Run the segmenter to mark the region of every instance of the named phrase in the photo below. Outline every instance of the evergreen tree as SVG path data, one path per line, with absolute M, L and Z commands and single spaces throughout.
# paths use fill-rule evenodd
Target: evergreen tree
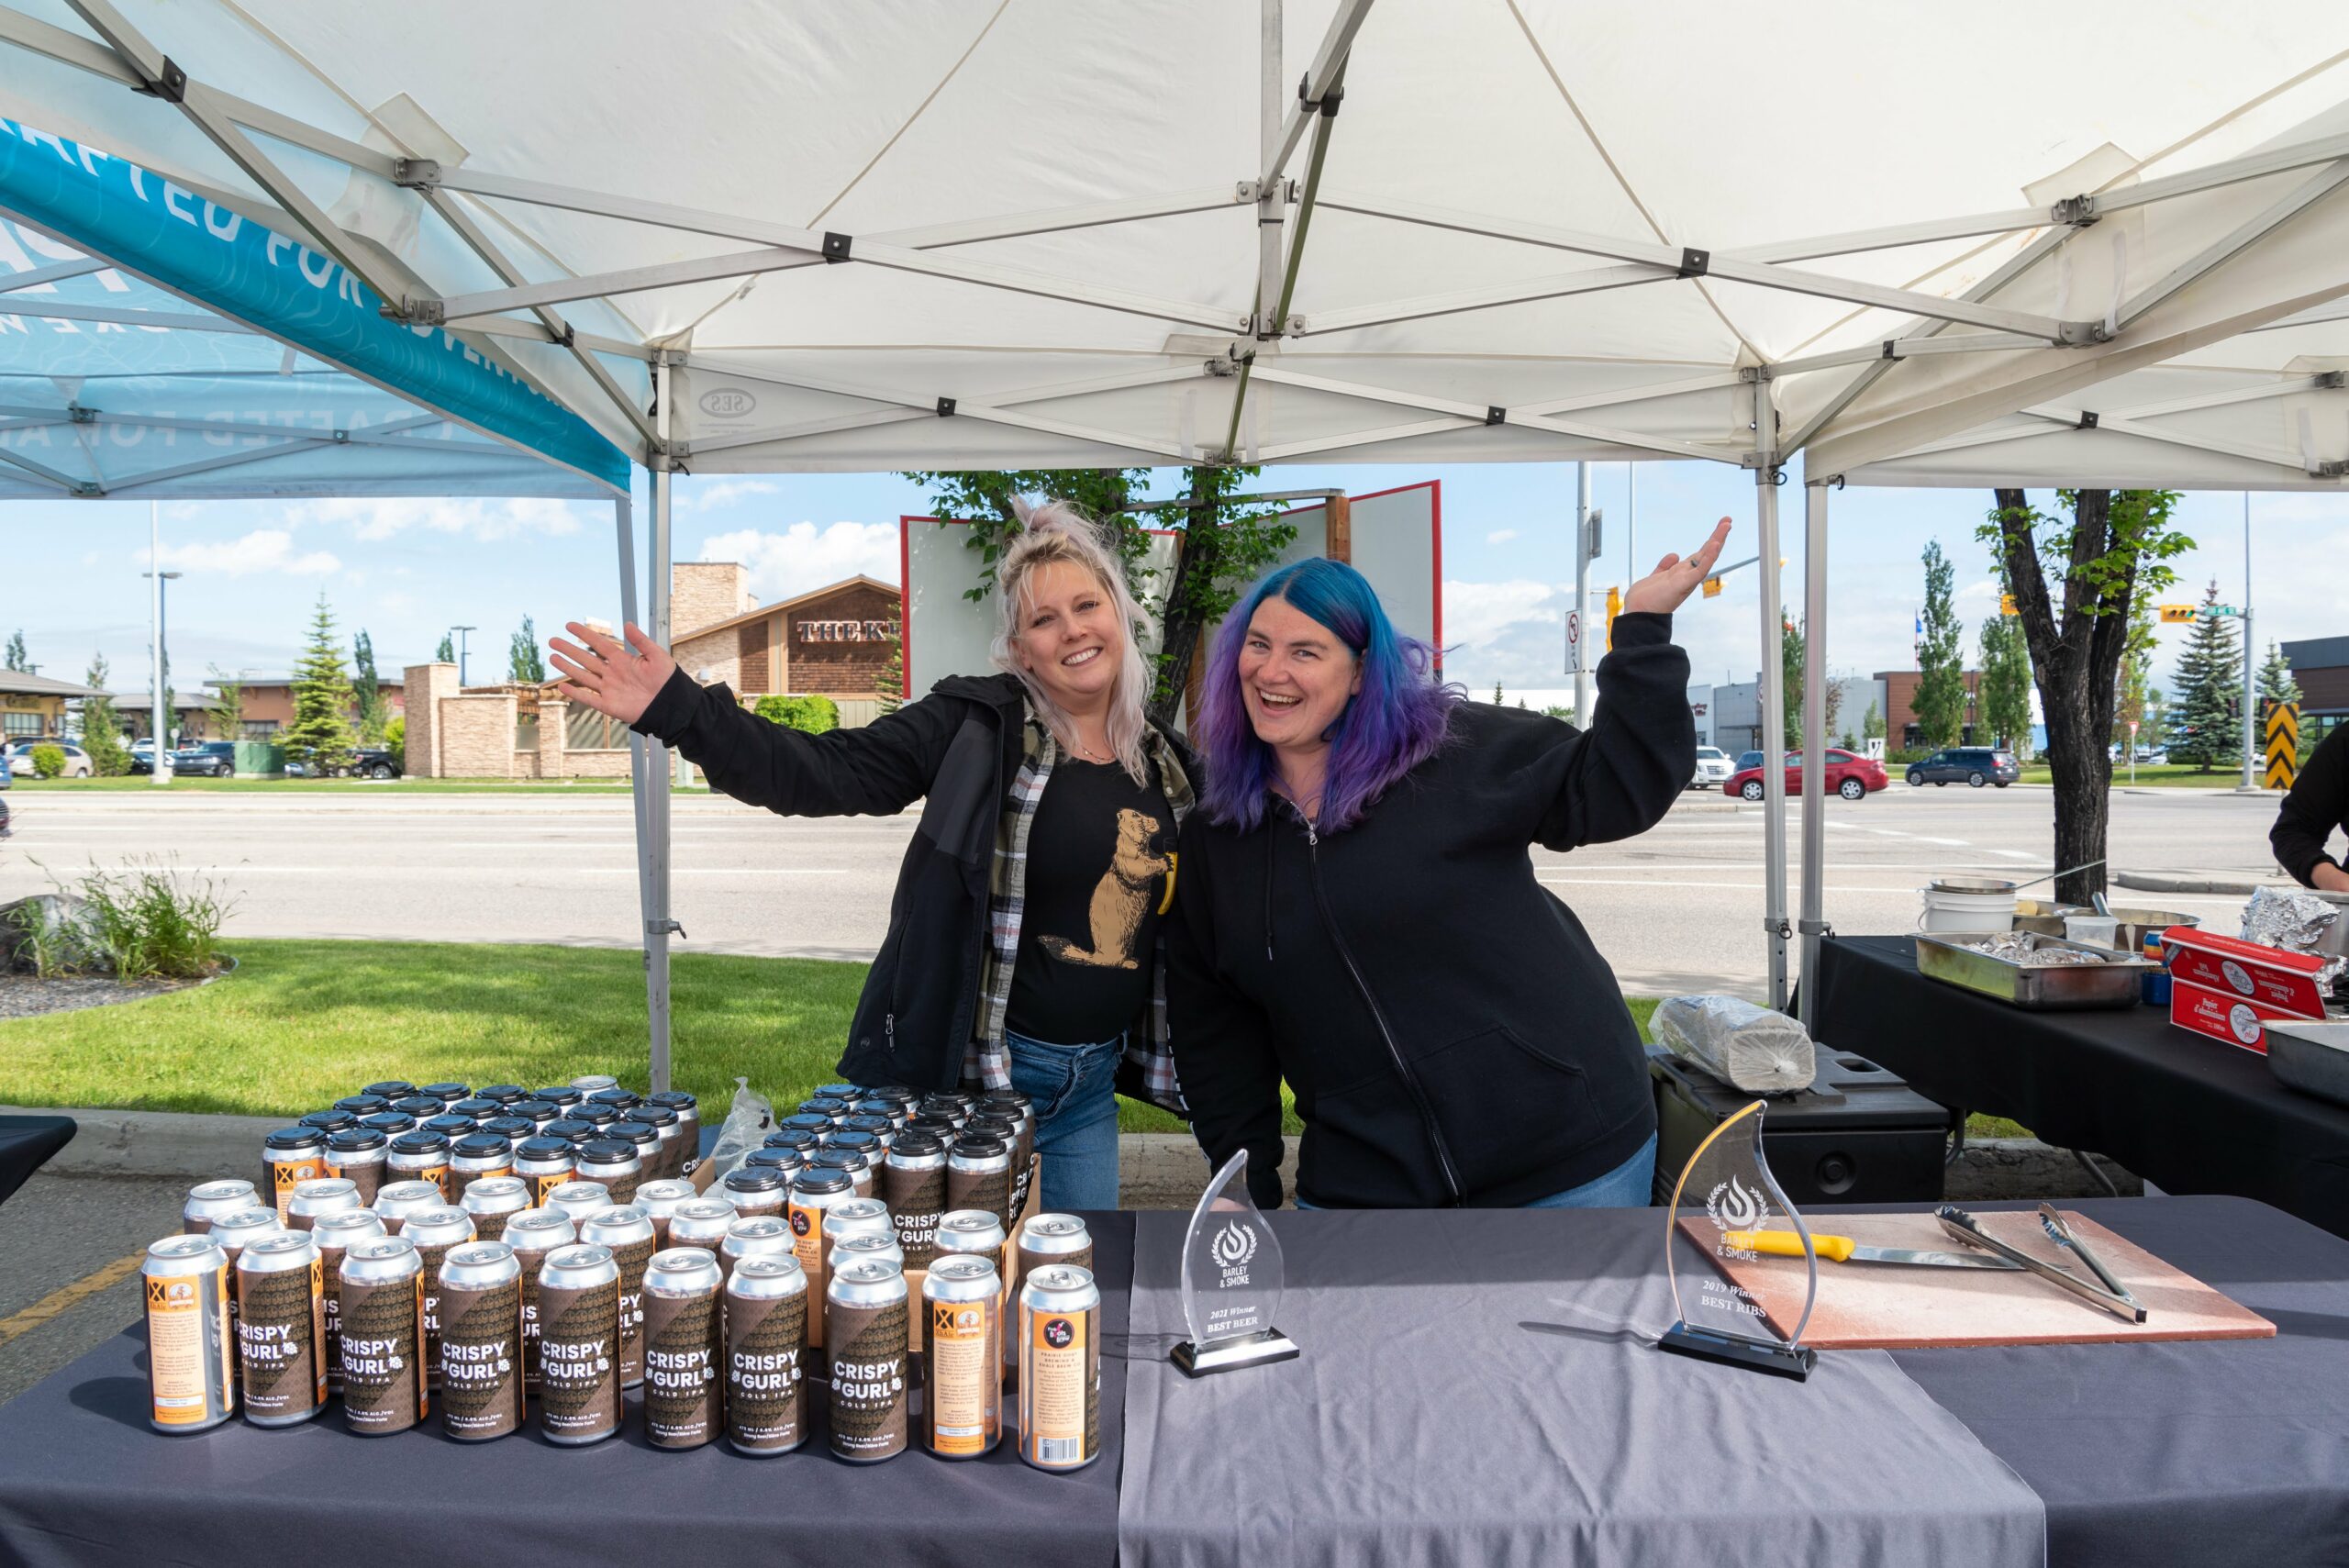
M 2015 749 L 2023 749 L 2029 738 L 2032 676 L 2027 642 L 2018 621 L 2002 614 L 1986 619 L 1980 629 L 1982 715 L 1997 744 Z
M 2218 587 L 2214 579 L 2204 595 L 2203 607 L 2176 666 L 2179 735 L 2169 749 L 2174 761 L 2194 761 L 2204 773 L 2242 755 L 2241 699 L 2243 672 L 2237 638 L 2231 623 L 2209 612 L 2218 604 Z
M 1954 572 L 1936 539 L 1929 542 L 1921 557 L 1925 569 L 1925 596 L 1918 653 L 1920 677 L 1911 701 L 1926 746 L 1944 748 L 1960 742 L 1967 697 L 1962 665 L 1962 625 L 1953 606 Z
M 2302 692 L 2292 673 L 2288 661 L 2280 651 L 2278 645 L 2271 639 L 2266 658 L 2257 673 L 2258 694 L 2266 703 L 2299 704 L 2302 700 Z
M 118 776 L 128 773 L 130 757 L 122 737 L 120 721 L 110 697 L 103 695 L 82 699 L 82 746 L 90 756 L 95 776 Z M 109 675 L 109 665 L 103 654 L 95 654 L 87 672 L 84 684 L 102 693 Z
M 1504 706 L 1505 700 L 1502 684 L 1497 680 L 1492 701 L 1495 706 Z
M 1791 619 L 1782 619 L 1780 646 L 1782 667 L 1782 744 L 1787 753 L 1797 752 L 1802 745 L 1806 651 L 1802 636 Z
M 6 669 L 12 672 L 25 672 L 30 670 L 28 652 L 22 630 L 19 628 L 11 634 L 6 643 Z
M 904 670 L 902 636 L 891 638 L 889 657 L 874 681 L 874 689 L 880 713 L 896 713 L 903 704 Z
M 444 632 L 435 652 L 435 662 L 457 663 L 457 655 L 452 633 Z
M 526 616 L 520 627 L 512 636 L 509 645 L 509 678 L 517 684 L 538 684 L 547 679 L 542 653 L 536 637 L 532 617 Z
M 350 717 L 353 696 L 339 639 L 335 637 L 336 620 L 322 591 L 315 608 L 309 642 L 294 673 L 295 717 L 281 737 L 289 759 L 314 769 L 332 769 L 347 762 L 354 741 Z
M 383 744 L 387 714 L 369 634 L 362 628 L 354 633 L 352 686 L 358 717 L 359 739 L 365 745 Z

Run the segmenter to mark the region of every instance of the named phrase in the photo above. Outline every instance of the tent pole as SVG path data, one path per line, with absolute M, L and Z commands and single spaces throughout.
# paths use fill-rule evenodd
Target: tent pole
M 649 1062 L 663 1059 L 668 1033 L 668 995 L 665 969 L 656 983 L 653 960 L 655 918 L 657 906 L 655 857 L 648 826 L 648 806 L 658 776 L 651 740 L 631 729 L 627 736 L 630 758 L 631 800 L 640 895 L 640 934 L 645 969 L 649 1023 Z M 632 496 L 623 495 L 615 499 L 615 531 L 618 558 L 622 623 L 640 625 L 632 523 Z
M 649 911 L 646 922 L 648 997 L 651 1036 L 650 1084 L 655 1092 L 671 1087 L 671 1026 L 670 935 L 679 928 L 670 913 L 670 890 L 672 783 L 666 750 L 646 742 L 660 766 L 647 766 L 645 803 Z M 649 635 L 665 650 L 671 642 L 671 460 L 664 450 L 655 453 L 652 476 L 653 511 L 648 576 Z M 672 372 L 664 355 L 651 366 L 656 421 L 661 445 L 669 439 Z
M 1822 937 L 1829 931 L 1823 915 L 1824 761 L 1827 744 L 1825 692 L 1828 577 L 1828 485 L 1815 482 L 1806 486 L 1805 639 L 1800 898 L 1800 1018 L 1807 1031 L 1812 1027 L 1817 1008 L 1818 960 Z
M 1593 723 L 1587 612 L 1589 596 L 1590 544 L 1589 536 L 1593 481 L 1587 461 L 1575 463 L 1576 490 L 1575 528 L 1574 539 L 1575 583 L 1574 602 L 1569 614 L 1578 617 L 1579 631 L 1575 644 L 1575 723 L 1586 730 Z
M 1785 817 L 1783 709 L 1785 695 L 1781 640 L 1783 618 L 1777 506 L 1776 420 L 1766 380 L 1753 382 L 1757 464 L 1755 472 L 1759 559 L 1761 655 L 1760 677 L 1765 864 L 1765 917 L 1769 974 L 1766 1006 L 1782 1011 L 1787 1001 L 1787 840 Z

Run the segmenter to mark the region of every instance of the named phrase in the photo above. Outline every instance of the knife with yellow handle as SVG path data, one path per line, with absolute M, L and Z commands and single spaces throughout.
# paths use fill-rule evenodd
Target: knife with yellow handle
M 1816 1256 L 1833 1261 L 1909 1266 L 2020 1271 L 2021 1266 L 2002 1258 L 1988 1255 L 1859 1246 L 1852 1238 L 1814 1233 L 1811 1238 Z M 1722 1240 L 1730 1247 L 1774 1256 L 1802 1257 L 1801 1237 L 1790 1230 L 1731 1230 Z

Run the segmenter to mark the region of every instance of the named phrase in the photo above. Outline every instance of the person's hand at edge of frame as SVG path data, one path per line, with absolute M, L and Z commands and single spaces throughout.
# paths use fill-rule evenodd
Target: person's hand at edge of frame
M 2349 894 L 2349 872 L 2328 861 L 2320 861 L 2312 870 L 2310 877 L 2311 885 L 2320 890 Z
M 1687 557 L 1667 552 L 1652 573 L 1631 585 L 1621 603 L 1621 612 L 1670 612 L 1677 608 L 1710 573 L 1730 533 L 1732 519 L 1722 517 L 1705 543 Z
M 638 720 L 677 667 L 673 658 L 633 622 L 624 628 L 627 646 L 579 622 L 571 621 L 565 627 L 580 642 L 552 637 L 548 643 L 553 662 L 565 678 L 556 694 L 627 724 Z

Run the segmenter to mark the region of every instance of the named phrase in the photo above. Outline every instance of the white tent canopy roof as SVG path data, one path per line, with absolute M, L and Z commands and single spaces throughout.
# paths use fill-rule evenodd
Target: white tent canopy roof
M 1693 458 L 1759 465 L 1807 446 L 1810 471 L 1884 483 L 1990 483 L 2026 450 L 2060 467 L 2072 437 L 2020 436 L 2073 406 L 2133 409 L 2308 380 L 2328 328 L 2257 331 L 2349 292 L 2349 11 L 2290 0 L 2232 19 L 2176 1 L 1889 15 L 1878 6 L 1601 8 L 1526 0 L 1218 0 L 1092 9 L 1016 0 L 910 0 L 852 6 L 710 0 L 691 19 L 630 0 L 409 5 L 398 13 L 281 0 L 0 0 L 0 113 L 110 149 L 271 222 L 308 228 L 416 320 L 461 322 L 640 461 L 663 455 L 640 393 L 649 359 L 677 355 L 668 455 L 698 472 L 1041 466 L 1188 460 L 1403 462 Z M 2313 479 L 2288 409 L 2307 390 L 2140 421 L 2206 427 L 2264 455 L 2097 430 L 2160 451 L 2165 482 L 2321 484 L 2349 446 L 2312 414 Z M 181 103 L 125 89 L 168 80 L 165 59 L 189 81 Z M 1342 63 L 1342 113 L 1307 113 L 1297 95 L 1320 103 Z M 1755 386 L 1771 389 L 1777 440 L 1756 434 Z M 1288 247 L 1299 248 L 1286 317 L 1275 322 Z

